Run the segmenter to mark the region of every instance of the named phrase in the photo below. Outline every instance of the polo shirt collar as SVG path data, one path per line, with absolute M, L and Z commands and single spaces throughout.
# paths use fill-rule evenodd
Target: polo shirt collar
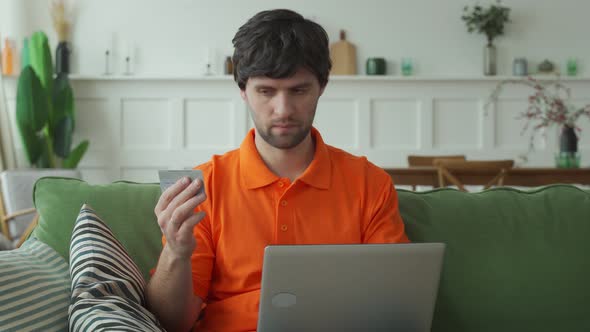
M 254 142 L 255 130 L 251 129 L 246 136 L 240 146 L 240 173 L 246 188 L 253 189 L 263 187 L 279 180 L 279 177 L 270 171 L 260 156 Z M 299 180 L 311 186 L 321 189 L 327 189 L 330 187 L 332 170 L 331 160 L 329 155 L 328 148 L 317 129 L 312 127 L 311 134 L 315 142 L 315 151 L 313 160 L 305 171 L 298 179 Z

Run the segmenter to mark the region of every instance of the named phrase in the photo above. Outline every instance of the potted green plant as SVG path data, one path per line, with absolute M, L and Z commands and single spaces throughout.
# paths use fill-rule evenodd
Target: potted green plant
M 466 25 L 469 33 L 477 32 L 486 35 L 487 43 L 484 49 L 484 75 L 496 75 L 497 71 L 497 57 L 496 48 L 493 43 L 496 38 L 504 34 L 504 25 L 510 22 L 509 13 L 510 15 L 510 9 L 501 5 L 499 0 L 494 4 L 490 5 L 487 9 L 479 5 L 475 5 L 471 9 L 468 5 L 464 7 L 462 18 Z
M 16 114 L 17 124 L 27 158 L 31 166 L 39 168 L 76 168 L 89 146 L 89 142 L 85 140 L 71 150 L 73 133 L 75 126 L 75 108 L 73 94 L 67 73 L 54 74 L 50 50 L 47 37 L 43 32 L 36 32 L 30 37 L 28 45 L 28 57 L 29 63 L 24 65 L 18 80 Z

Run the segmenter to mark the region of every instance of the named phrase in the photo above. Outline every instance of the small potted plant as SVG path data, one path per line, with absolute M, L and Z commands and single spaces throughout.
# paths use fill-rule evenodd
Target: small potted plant
M 480 5 L 476 5 L 471 8 L 465 5 L 461 19 L 465 22 L 469 33 L 475 32 L 485 34 L 487 39 L 487 43 L 484 49 L 484 75 L 496 75 L 497 72 L 496 49 L 493 43 L 496 38 L 504 34 L 504 25 L 510 22 L 509 13 L 510 15 L 510 9 L 501 5 L 500 0 L 496 4 L 492 4 L 488 8 L 484 8 Z
M 532 133 L 530 138 L 528 152 L 532 151 L 534 146 L 533 144 L 534 134 L 539 130 L 553 126 L 557 126 L 561 128 L 559 140 L 559 151 L 555 156 L 556 167 L 565 168 L 575 168 L 579 167 L 580 161 L 580 156 L 578 152 L 578 137 L 575 133 L 581 131 L 580 127 L 576 124 L 579 118 L 584 116 L 590 118 L 590 104 L 582 106 L 575 106 L 570 101 L 570 90 L 559 82 L 559 79 L 549 81 L 541 82 L 531 77 L 521 79 L 513 79 L 501 81 L 496 87 L 490 96 L 484 108 L 487 109 L 491 103 L 497 100 L 504 86 L 508 84 L 524 85 L 529 87 L 534 91 L 528 98 L 528 105 L 527 109 L 520 112 L 518 118 L 526 121 L 522 131 L 523 133 L 532 126 Z M 526 155 L 521 157 L 526 161 Z

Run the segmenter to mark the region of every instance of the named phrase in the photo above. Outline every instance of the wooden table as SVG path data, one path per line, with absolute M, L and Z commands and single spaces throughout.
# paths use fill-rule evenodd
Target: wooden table
M 590 168 L 567 169 L 557 168 L 513 168 L 508 173 L 504 180 L 504 185 L 509 186 L 528 186 L 533 187 L 559 183 L 590 185 Z M 408 167 L 406 168 L 386 168 L 385 170 L 392 178 L 396 185 L 420 185 L 438 187 L 437 167 Z M 453 174 L 460 178 L 465 185 L 484 185 L 496 175 L 494 172 L 464 170 L 460 172 L 453 172 Z

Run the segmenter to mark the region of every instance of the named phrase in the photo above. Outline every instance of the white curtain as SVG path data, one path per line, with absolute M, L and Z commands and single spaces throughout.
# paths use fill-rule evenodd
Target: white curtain
M 16 42 L 18 48 L 22 47 L 22 41 L 25 36 L 29 35 L 34 31 L 42 29 L 46 29 L 49 25 L 41 27 L 41 22 L 32 27 L 33 18 L 38 18 L 35 13 L 48 13 L 48 1 L 28 0 L 0 0 L 0 33 L 2 34 L 1 39 L 3 43 L 5 36 Z M 16 168 L 15 150 L 15 142 L 13 139 L 20 140 L 13 132 L 17 135 L 17 128 L 12 128 L 9 116 L 2 75 L 0 73 L 0 171 L 7 169 L 12 169 Z M 39 11 L 39 6 L 42 6 L 42 11 Z M 14 53 L 20 55 L 20 51 Z
M 0 171 L 8 169 L 14 169 L 16 166 L 15 160 L 14 147 L 12 139 L 8 109 L 4 88 L 2 75 L 0 73 Z

